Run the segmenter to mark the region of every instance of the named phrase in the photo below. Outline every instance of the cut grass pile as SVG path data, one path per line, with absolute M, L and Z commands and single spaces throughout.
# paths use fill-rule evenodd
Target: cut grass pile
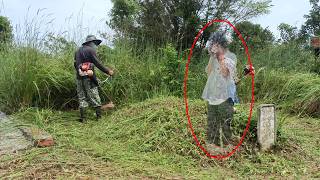
M 240 151 L 235 153 L 232 157 L 225 161 L 218 161 L 207 158 L 195 144 L 187 128 L 187 122 L 183 113 L 182 100 L 174 97 L 160 97 L 118 109 L 105 115 L 103 119 L 98 122 L 94 121 L 93 111 L 89 111 L 92 117 L 87 124 L 77 123 L 78 112 L 66 112 L 46 110 L 28 109 L 13 116 L 26 124 L 34 124 L 53 134 L 57 144 L 53 147 L 44 149 L 36 149 L 25 151 L 23 156 L 13 156 L 1 157 L 0 172 L 6 177 L 51 177 L 104 177 L 161 178 L 190 178 L 197 179 L 201 178 L 208 179 L 217 178 L 225 176 L 232 177 L 252 177 L 259 178 L 288 176 L 289 177 L 319 177 L 318 173 L 320 161 L 318 142 L 320 137 L 319 120 L 315 119 L 299 119 L 278 113 L 278 120 L 284 120 L 278 143 L 273 151 L 262 153 L 256 150 L 256 146 L 249 141 L 255 137 L 249 137 L 241 147 Z M 192 122 L 198 136 L 204 139 L 206 115 L 206 104 L 200 100 L 192 100 L 190 104 L 190 114 L 192 118 Z M 244 106 L 239 107 L 241 114 L 234 119 L 244 116 L 249 108 Z M 8 170 L 16 166 L 18 169 L 11 171 Z M 248 120 L 242 117 L 244 123 Z

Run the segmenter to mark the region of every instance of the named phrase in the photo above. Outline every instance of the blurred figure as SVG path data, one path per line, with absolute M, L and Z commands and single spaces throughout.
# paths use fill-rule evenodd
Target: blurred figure
M 208 45 L 208 49 L 210 56 L 209 62 L 206 68 L 206 71 L 208 75 L 208 79 L 205 87 L 203 91 L 202 98 L 208 102 L 208 113 L 207 144 L 207 148 L 209 151 L 213 149 L 217 146 L 226 146 L 230 144 L 232 135 L 231 126 L 231 122 L 233 118 L 233 106 L 236 101 L 236 87 L 235 83 L 236 75 L 236 59 L 234 54 L 230 52 L 227 48 L 228 42 L 224 33 L 222 32 L 215 32 L 210 36 Z

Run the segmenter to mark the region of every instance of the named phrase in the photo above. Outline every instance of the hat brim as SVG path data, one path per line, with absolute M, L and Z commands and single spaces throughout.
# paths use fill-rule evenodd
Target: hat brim
M 102 41 L 103 40 L 96 39 L 98 40 L 94 40 L 88 41 L 83 43 L 82 45 L 86 45 L 91 42 L 93 42 L 97 45 L 100 45 Z

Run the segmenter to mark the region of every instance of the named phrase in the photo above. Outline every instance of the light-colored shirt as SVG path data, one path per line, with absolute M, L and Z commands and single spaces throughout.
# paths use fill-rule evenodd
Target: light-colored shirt
M 229 90 L 232 91 L 229 93 L 233 94 L 233 95 L 232 99 L 234 103 L 239 103 L 239 99 L 236 92 L 236 84 L 235 82 L 238 80 L 236 67 L 237 65 L 237 58 L 235 54 L 228 50 L 227 49 L 225 56 L 228 57 L 234 61 L 235 67 L 234 79 L 234 84 L 231 85 Z
M 209 61 L 208 65 L 206 68 L 206 72 L 209 73 L 207 82 L 205 87 L 203 91 L 202 98 L 207 101 L 208 101 L 210 105 L 216 105 L 220 104 L 225 101 L 229 98 L 232 98 L 234 101 L 236 91 L 235 88 L 235 82 L 234 80 L 236 76 L 236 66 L 235 61 L 230 58 L 227 56 L 225 56 L 225 64 L 229 71 L 229 75 L 225 78 L 220 71 L 220 65 L 216 57 L 211 55 Z M 208 72 L 209 69 L 211 69 L 211 72 Z

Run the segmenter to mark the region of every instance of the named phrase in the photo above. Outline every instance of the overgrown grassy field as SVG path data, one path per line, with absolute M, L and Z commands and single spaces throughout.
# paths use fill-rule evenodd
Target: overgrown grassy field
M 295 44 L 275 45 L 264 50 L 252 52 L 251 59 L 256 70 L 255 79 L 255 106 L 264 103 L 273 103 L 277 106 L 278 136 L 277 144 L 271 152 L 260 152 L 256 143 L 256 108 L 254 111 L 249 132 L 242 146 L 231 158 L 221 161 L 210 159 L 196 146 L 187 126 L 182 95 L 182 86 L 186 59 L 188 52 L 179 53 L 169 44 L 162 48 L 138 47 L 124 40 L 118 40 L 113 49 L 106 46 L 99 46 L 98 54 L 104 64 L 114 68 L 116 75 L 111 81 L 101 86 L 100 91 L 104 102 L 111 100 L 115 102 L 116 109 L 105 114 L 102 120 L 97 122 L 92 117 L 86 125 L 77 122 L 78 115 L 75 82 L 75 73 L 73 67 L 73 57 L 76 47 L 73 43 L 65 41 L 56 41 L 46 48 L 36 40 L 25 45 L 17 44 L 5 45 L 0 53 L 0 110 L 10 114 L 17 122 L 30 126 L 37 126 L 51 133 L 57 142 L 54 147 L 28 150 L 17 155 L 0 156 L 0 177 L 11 178 L 100 178 L 113 177 L 117 178 L 200 179 L 219 179 L 223 177 L 238 178 L 279 178 L 283 177 L 310 178 L 320 178 L 320 151 L 319 146 L 320 138 L 320 76 L 310 71 L 313 60 L 311 52 Z M 187 86 L 190 105 L 190 113 L 195 131 L 202 144 L 205 140 L 206 114 L 206 103 L 200 97 L 207 78 L 204 69 L 209 59 L 204 51 L 201 56 L 194 56 L 191 61 Z M 232 125 L 235 134 L 240 136 L 248 119 L 252 77 L 247 77 L 239 84 L 237 89 L 241 102 Z M 239 75 L 247 61 L 243 52 L 236 52 L 238 59 Z M 98 77 L 103 80 L 106 76 L 98 72 Z
M 77 107 L 73 61 L 73 55 L 75 47 L 66 49 L 58 54 L 46 54 L 35 48 L 27 47 L 17 47 L 13 46 L 4 51 L 0 52 L 2 65 L 1 67 L 0 104 L 2 110 L 7 112 L 14 111 L 27 107 L 34 106 L 45 108 L 68 109 Z M 182 96 L 182 90 L 187 52 L 183 54 L 177 53 L 173 47 L 169 45 L 159 50 L 146 49 L 138 55 L 129 44 L 123 43 L 112 49 L 102 46 L 99 50 L 99 54 L 103 62 L 115 69 L 116 75 L 111 82 L 103 85 L 101 89 L 104 100 L 111 99 L 120 105 L 144 100 L 160 94 Z M 287 111 L 319 117 L 320 99 L 320 76 L 308 71 L 314 60 L 310 52 L 306 53 L 303 49 L 291 48 L 291 44 L 269 48 L 261 52 L 253 52 L 252 61 L 256 69 L 255 82 L 255 92 L 256 101 L 262 101 L 268 103 L 275 103 Z M 204 69 L 209 58 L 205 56 L 200 59 L 194 57 L 191 61 L 188 82 L 188 97 L 195 99 L 199 99 L 206 81 Z M 250 102 L 251 98 L 251 77 L 243 80 L 238 87 L 238 93 L 243 103 Z M 238 54 L 239 74 L 247 60 L 240 51 Z M 98 74 L 101 79 L 107 78 L 102 74 Z
M 124 107 L 108 113 L 98 122 L 91 120 L 85 124 L 77 123 L 77 112 L 73 111 L 66 112 L 62 111 L 42 110 L 31 108 L 14 115 L 17 120 L 26 124 L 31 124 L 39 126 L 49 132 L 55 137 L 57 144 L 51 148 L 32 149 L 15 156 L 6 156 L 1 158 L 0 169 L 0 176 L 8 178 L 69 178 L 112 178 L 178 179 L 219 179 L 223 177 L 236 178 L 286 178 L 291 177 L 302 178 L 319 178 L 320 151 L 318 145 L 320 138 L 319 119 L 309 118 L 299 118 L 277 113 L 278 118 L 281 122 L 285 120 L 280 127 L 278 142 L 275 148 L 269 152 L 260 152 L 255 144 L 250 143 L 254 136 L 247 136 L 246 141 L 232 157 L 224 161 L 209 159 L 204 154 L 194 143 L 186 126 L 186 121 L 184 115 L 180 113 L 181 99 L 174 97 L 159 97 Z M 203 101 L 198 100 L 190 102 L 193 125 L 199 138 L 202 139 L 204 129 L 206 105 Z M 234 128 L 236 123 L 247 119 L 240 114 L 235 114 Z M 240 111 L 245 114 L 245 104 Z M 255 125 L 254 121 L 251 125 Z

